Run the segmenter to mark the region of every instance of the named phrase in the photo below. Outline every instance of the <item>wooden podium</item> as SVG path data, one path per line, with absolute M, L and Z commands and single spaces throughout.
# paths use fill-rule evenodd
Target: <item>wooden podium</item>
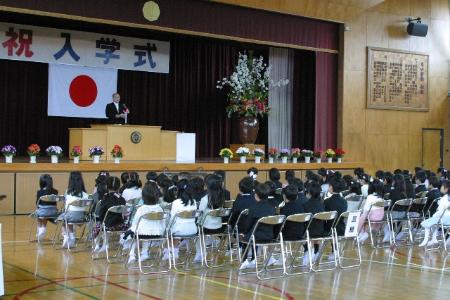
M 116 144 L 121 146 L 124 151 L 123 160 L 161 160 L 176 161 L 176 151 L 177 131 L 162 131 L 160 126 L 121 125 L 91 125 L 91 128 L 69 128 L 70 133 L 69 144 L 70 150 L 76 145 L 81 146 L 82 152 L 81 160 L 90 160 L 88 148 L 95 146 L 100 146 L 104 148 L 105 154 L 101 156 L 101 160 L 114 160 L 110 152 Z

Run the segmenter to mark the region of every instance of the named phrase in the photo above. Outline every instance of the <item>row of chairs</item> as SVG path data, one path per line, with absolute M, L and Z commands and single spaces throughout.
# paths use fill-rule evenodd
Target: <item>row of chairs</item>
M 340 220 L 348 218 L 350 211 L 338 216 L 336 212 L 325 212 L 314 215 L 308 214 L 300 214 L 287 217 L 280 215 L 267 217 L 260 219 L 255 227 L 250 239 L 245 245 L 244 251 L 239 247 L 240 235 L 238 228 L 239 219 L 248 212 L 243 211 L 234 226 L 224 221 L 224 232 L 206 235 L 203 225 L 207 215 L 225 218 L 229 217 L 233 201 L 228 201 L 223 209 L 213 210 L 202 216 L 196 211 L 181 212 L 170 220 L 170 204 L 164 208 L 165 212 L 157 213 L 150 213 L 141 217 L 138 223 L 138 229 L 144 220 L 159 221 L 165 222 L 167 229 L 162 236 L 144 239 L 136 235 L 133 242 L 137 244 L 138 264 L 139 270 L 145 274 L 152 272 L 167 272 L 173 269 L 189 270 L 193 262 L 192 259 L 196 243 L 200 243 L 201 259 L 201 267 L 211 268 L 233 263 L 237 259 L 241 263 L 243 255 L 251 250 L 255 253 L 255 272 L 258 278 L 263 279 L 273 278 L 272 273 L 279 272 L 275 277 L 302 274 L 314 271 L 319 271 L 333 269 L 339 266 L 340 268 L 356 267 L 361 264 L 361 251 L 357 235 L 350 239 L 337 235 L 336 226 Z M 372 206 L 386 208 L 387 213 L 382 221 L 367 220 L 370 230 L 372 245 L 376 245 L 372 236 L 372 228 L 377 224 L 382 225 L 386 224 L 393 229 L 397 222 L 404 222 L 409 233 L 410 242 L 414 240 L 410 231 L 413 223 L 423 219 L 427 212 L 423 212 L 418 216 L 410 213 L 411 205 L 416 204 L 424 204 L 423 199 L 408 199 L 400 200 L 391 206 L 389 201 L 381 201 Z M 85 222 L 72 224 L 66 220 L 59 222 L 60 226 L 55 232 L 53 243 L 55 244 L 57 234 L 61 226 L 76 225 L 84 225 L 80 240 L 86 231 L 90 234 L 85 234 L 86 242 L 93 239 L 91 233 L 96 219 L 95 212 L 92 208 L 92 200 L 80 200 L 71 203 L 66 210 L 71 206 L 84 207 L 86 214 Z M 306 228 L 304 238 L 298 241 L 285 241 L 281 232 L 287 222 L 304 223 Z M 197 233 L 189 236 L 176 236 L 171 229 L 178 219 L 189 219 L 196 220 L 198 225 Z M 258 226 L 282 226 L 276 239 L 265 243 L 261 243 L 255 239 L 254 234 Z M 309 237 L 309 228 L 313 221 L 328 222 L 333 224 L 330 231 L 326 235 L 319 237 Z M 312 257 L 312 251 L 308 251 L 309 259 L 309 265 L 305 267 L 298 263 L 302 258 L 302 245 L 306 245 L 311 250 L 314 243 L 320 243 L 319 257 L 315 264 Z M 107 213 L 121 213 L 125 215 L 132 215 L 138 207 L 136 199 L 125 206 L 111 207 Z M 141 242 L 149 242 L 156 251 L 152 259 L 146 262 L 141 261 Z M 327 243 L 332 245 L 331 249 L 335 253 L 333 261 L 322 263 L 320 258 Z M 344 256 L 349 240 L 353 240 L 350 249 L 356 251 L 356 264 L 348 264 L 349 261 L 354 261 L 355 255 L 348 257 Z M 42 200 L 53 201 L 57 203 L 63 202 L 63 196 L 45 196 Z M 449 228 L 440 223 L 439 225 L 442 233 L 443 247 L 446 252 L 445 235 Z M 105 239 L 107 234 L 118 234 L 123 232 L 110 232 L 103 222 L 101 228 L 101 233 Z M 392 212 L 400 208 L 405 212 L 405 218 L 394 218 Z M 181 244 L 184 251 L 176 254 L 175 240 L 183 240 Z M 271 258 L 278 255 L 280 265 L 271 265 Z M 163 260 L 164 249 L 169 249 L 168 260 Z M 124 250 L 119 245 L 115 257 Z M 108 248 L 106 254 L 107 261 L 111 262 Z M 395 237 L 389 241 L 395 245 Z M 326 264 L 332 268 L 321 268 Z M 248 271 L 240 271 L 242 275 Z

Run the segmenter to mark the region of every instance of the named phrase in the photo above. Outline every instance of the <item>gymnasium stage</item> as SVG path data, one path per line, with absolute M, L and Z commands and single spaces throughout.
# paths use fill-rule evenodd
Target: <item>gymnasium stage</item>
M 237 160 L 225 165 L 220 158 L 199 159 L 194 163 L 177 163 L 173 161 L 129 161 L 123 160 L 120 164 L 116 164 L 112 161 L 101 161 L 98 165 L 88 161 L 82 161 L 76 165 L 70 160 L 62 158 L 58 164 L 51 164 L 49 157 L 38 157 L 38 164 L 30 164 L 27 157 L 19 157 L 11 164 L 0 163 L 0 193 L 6 195 L 5 199 L 0 202 L 0 210 L 2 215 L 23 214 L 31 213 L 35 209 L 36 193 L 38 187 L 40 174 L 47 173 L 53 177 L 55 187 L 62 195 L 67 187 L 69 174 L 72 170 L 82 172 L 87 192 L 92 193 L 94 186 L 95 179 L 99 171 L 104 170 L 109 171 L 112 175 L 117 176 L 126 171 L 137 171 L 142 181 L 145 181 L 145 176 L 148 171 L 171 173 L 188 172 L 195 174 L 202 174 L 224 169 L 226 173 L 225 183 L 233 198 L 238 192 L 238 181 L 246 175 L 246 170 L 253 166 L 259 169 L 258 181 L 266 181 L 268 177 L 268 171 L 272 168 L 278 168 L 281 172 L 284 180 L 284 171 L 292 169 L 296 171 L 296 177 L 304 179 L 307 170 L 316 171 L 321 168 L 338 170 L 344 174 L 353 174 L 353 170 L 359 167 L 368 168 L 368 164 L 360 162 L 326 163 L 296 163 L 278 163 L 270 164 L 266 163 L 256 164 L 251 161 L 241 165 Z

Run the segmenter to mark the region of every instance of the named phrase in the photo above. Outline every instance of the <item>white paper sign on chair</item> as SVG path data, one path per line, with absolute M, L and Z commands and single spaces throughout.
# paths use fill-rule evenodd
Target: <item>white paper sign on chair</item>
M 358 233 L 358 227 L 360 215 L 360 212 L 356 211 L 358 212 L 353 212 L 349 213 L 345 230 L 345 237 L 348 238 L 352 237 L 356 237 Z

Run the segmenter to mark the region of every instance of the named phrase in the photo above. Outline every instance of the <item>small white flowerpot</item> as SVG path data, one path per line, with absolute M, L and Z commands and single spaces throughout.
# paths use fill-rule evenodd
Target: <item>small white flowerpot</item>
M 337 163 L 342 163 L 342 157 L 338 157 L 337 159 Z
M 30 163 L 32 164 L 36 164 L 37 160 L 37 157 L 35 155 L 31 155 L 33 156 L 30 156 Z
M 310 163 L 311 159 L 311 157 L 305 157 L 305 163 Z
M 316 163 L 321 163 L 321 158 L 316 158 Z
M 333 158 L 331 157 L 327 157 L 327 161 L 328 163 L 332 163 L 333 162 Z
M 77 156 L 73 158 L 73 163 L 75 164 L 79 164 L 80 160 L 80 158 L 81 157 Z
M 288 159 L 288 157 L 284 156 L 282 158 L 282 163 L 286 164 Z
M 256 164 L 260 164 L 261 162 L 261 157 L 259 156 L 255 156 L 255 162 Z
M 269 157 L 269 164 L 273 164 L 274 162 L 274 158 L 273 157 Z
M 116 157 L 114 159 L 114 163 L 117 164 L 119 164 L 121 159 L 122 158 Z
M 246 163 L 246 156 L 240 156 L 240 163 Z
M 223 157 L 224 163 L 224 164 L 228 164 L 229 162 L 229 157 Z
M 297 163 L 298 162 L 298 158 L 297 157 L 293 157 L 292 159 L 292 163 Z
M 5 163 L 12 163 L 13 161 L 13 156 L 11 155 L 6 155 L 5 158 Z
M 93 163 L 95 164 L 99 164 L 100 160 L 100 155 L 94 155 L 93 158 Z
M 51 163 L 53 164 L 57 164 L 58 162 L 58 155 L 51 155 Z

